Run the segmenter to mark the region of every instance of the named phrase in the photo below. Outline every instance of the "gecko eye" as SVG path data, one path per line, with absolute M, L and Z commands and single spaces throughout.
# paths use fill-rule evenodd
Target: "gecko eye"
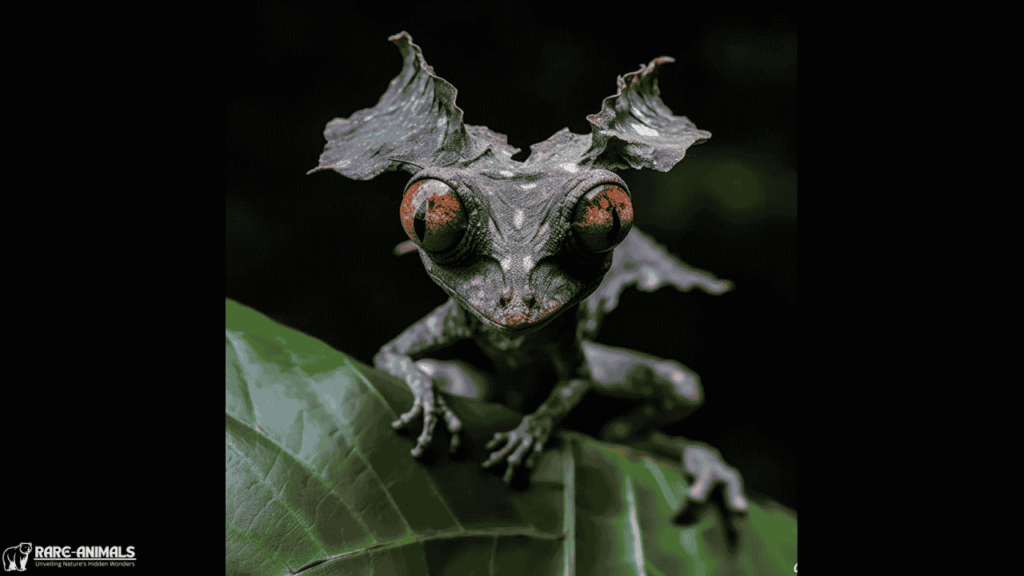
M 400 209 L 400 215 L 404 229 L 410 238 L 420 246 L 431 252 L 442 252 L 457 246 L 466 230 L 468 221 L 465 208 L 452 188 L 443 182 L 429 178 L 416 181 L 406 190 Z
M 572 227 L 578 240 L 589 249 L 595 252 L 604 252 L 613 248 L 624 239 L 631 227 L 633 219 L 633 211 L 628 193 L 619 184 L 605 183 L 594 187 L 581 198 L 574 209 Z

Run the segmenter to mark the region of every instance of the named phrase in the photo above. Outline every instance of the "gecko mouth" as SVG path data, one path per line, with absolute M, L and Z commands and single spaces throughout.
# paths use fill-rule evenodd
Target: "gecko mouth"
M 514 293 L 505 294 L 490 306 L 466 298 L 449 287 L 440 279 L 434 278 L 437 283 L 466 310 L 491 329 L 504 334 L 517 336 L 532 333 L 546 326 L 564 313 L 572 309 L 596 290 L 604 278 L 599 278 L 584 287 L 557 293 L 541 301 L 529 293 L 517 298 Z
M 497 320 L 482 316 L 476 309 L 471 310 L 476 316 L 487 324 L 492 330 L 496 330 L 506 334 L 522 335 L 534 332 L 544 327 L 560 315 L 562 311 L 558 311 L 547 315 L 535 320 L 526 320 L 516 314 L 506 315 L 503 319 Z
M 513 306 L 503 310 L 496 307 L 482 309 L 453 291 L 446 290 L 466 310 L 491 329 L 506 334 L 522 335 L 534 332 L 542 328 L 566 311 L 575 303 L 575 299 L 566 305 L 559 299 L 549 299 L 544 309 L 530 309 L 520 306 Z
M 582 262 L 568 258 L 545 258 L 524 270 L 518 270 L 492 258 L 481 258 L 465 267 L 449 268 L 428 265 L 428 274 L 445 292 L 489 329 L 507 335 L 520 335 L 536 331 L 573 308 L 596 291 L 610 268 L 610 257 L 599 263 Z

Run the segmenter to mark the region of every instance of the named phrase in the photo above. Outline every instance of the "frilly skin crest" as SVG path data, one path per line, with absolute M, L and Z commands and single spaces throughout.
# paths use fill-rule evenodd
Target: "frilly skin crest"
M 661 100 L 656 78 L 659 66 L 675 60 L 660 56 L 636 71 L 617 78 L 618 92 L 604 99 L 601 111 L 588 117 L 593 133 L 586 135 L 574 134 L 564 128 L 543 142 L 532 145 L 530 157 L 524 162 L 512 161 L 511 156 L 520 150 L 507 144 L 507 137 L 482 126 L 464 125 L 462 110 L 455 104 L 457 89 L 436 74 L 408 33 L 403 31 L 388 38 L 399 48 L 404 66 L 374 107 L 357 111 L 348 118 L 334 118 L 325 128 L 326 147 L 312 172 L 330 169 L 352 179 L 369 180 L 385 171 L 402 169 L 414 174 L 425 166 L 467 165 L 487 154 L 494 165 L 505 167 L 529 167 L 537 170 L 566 163 L 611 170 L 650 168 L 665 172 L 684 157 L 687 148 L 711 138 L 711 133 L 699 129 L 686 117 L 674 115 Z
M 674 62 L 673 58 L 664 56 L 655 59 L 635 72 L 617 78 L 618 93 L 604 99 L 601 112 L 587 117 L 592 127 L 593 140 L 592 148 L 606 155 L 606 166 L 611 169 L 634 168 L 652 168 L 664 172 L 669 170 L 683 158 L 688 147 L 705 141 L 711 137 L 711 133 L 697 128 L 687 117 L 674 115 L 661 99 L 657 83 L 657 73 L 662 64 Z

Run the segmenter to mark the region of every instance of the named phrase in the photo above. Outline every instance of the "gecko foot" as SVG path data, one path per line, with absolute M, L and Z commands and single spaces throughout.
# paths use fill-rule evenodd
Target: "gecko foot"
M 724 483 L 725 507 L 730 513 L 741 514 L 746 513 L 750 505 L 743 493 L 741 476 L 737 470 L 724 462 L 717 450 L 701 443 L 689 442 L 683 448 L 683 464 L 686 470 L 696 478 L 687 495 L 687 499 L 676 513 L 677 518 L 682 517 L 689 506 L 689 500 L 698 505 L 704 504 L 717 483 Z
M 514 430 L 502 433 L 496 433 L 492 440 L 484 447 L 489 450 L 503 444 L 503 448 L 491 454 L 489 458 L 482 464 L 482 468 L 487 468 L 499 462 L 508 455 L 507 460 L 508 465 L 502 480 L 507 484 L 511 482 L 515 468 L 521 464 L 526 456 L 525 467 L 533 468 L 537 457 L 543 450 L 544 445 L 550 435 L 553 425 L 550 418 L 532 416 L 525 416 L 519 426 Z
M 432 440 L 434 429 L 440 417 L 445 421 L 445 425 L 451 436 L 450 452 L 454 453 L 459 445 L 459 432 L 462 426 L 461 421 L 448 406 L 443 396 L 437 392 L 433 385 L 427 384 L 420 389 L 424 392 L 416 396 L 412 409 L 402 415 L 392 423 L 393 428 L 400 429 L 406 426 L 421 413 L 424 415 L 424 425 L 416 444 L 411 451 L 411 455 L 417 458 L 423 454 L 424 450 Z

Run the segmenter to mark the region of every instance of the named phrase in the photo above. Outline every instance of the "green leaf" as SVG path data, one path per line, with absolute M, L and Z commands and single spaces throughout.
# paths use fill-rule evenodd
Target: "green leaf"
M 608 444 L 565 430 L 554 436 L 524 490 L 511 489 L 501 481 L 502 469 L 482 470 L 486 442 L 494 433 L 514 428 L 521 416 L 501 406 L 448 396 L 464 424 L 463 445 L 455 456 L 447 454 L 447 438 L 440 425 L 430 451 L 420 461 L 410 457 L 414 433 L 394 431 L 389 424 L 412 405 L 412 394 L 400 380 L 363 364 L 309 336 L 280 325 L 253 310 L 229 300 L 226 304 L 226 568 L 227 574 L 407 574 L 411 575 L 588 574 L 791 574 L 796 561 L 796 518 L 793 512 L 774 503 L 753 501 L 734 545 L 729 544 L 729 527 L 716 506 L 701 507 L 695 524 L 675 527 L 670 520 L 690 487 L 677 463 L 633 448 Z

